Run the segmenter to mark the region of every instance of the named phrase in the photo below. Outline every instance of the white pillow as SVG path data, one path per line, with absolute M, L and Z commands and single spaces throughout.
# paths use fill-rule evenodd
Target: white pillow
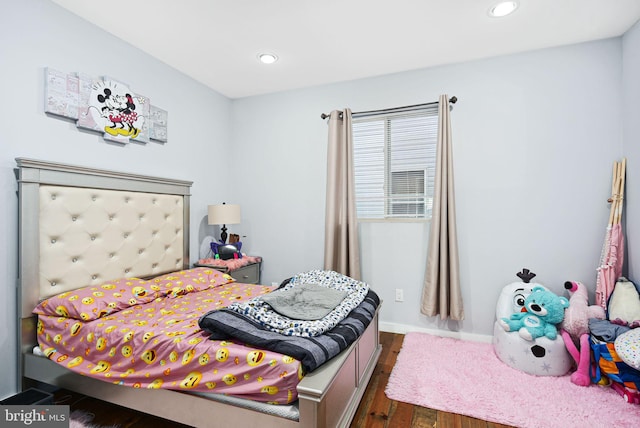
M 619 357 L 628 365 L 640 371 L 640 328 L 634 328 L 618 336 L 614 343 L 615 350 Z

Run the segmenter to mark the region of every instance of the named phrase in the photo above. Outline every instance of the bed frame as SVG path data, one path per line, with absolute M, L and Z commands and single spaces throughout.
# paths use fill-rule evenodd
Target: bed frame
M 370 379 L 381 351 L 377 314 L 361 338 L 336 357 L 303 379 L 297 387 L 299 417 L 296 421 L 235 404 L 224 403 L 200 396 L 172 390 L 150 390 L 125 387 L 79 375 L 33 352 L 36 345 L 36 319 L 31 312 L 40 300 L 62 292 L 124 276 L 149 277 L 189 267 L 189 245 L 190 191 L 192 182 L 153 177 L 19 158 L 16 172 L 19 190 L 19 208 L 18 351 L 19 390 L 42 383 L 64 388 L 109 402 L 195 427 L 239 426 L 280 427 L 342 427 L 350 424 Z

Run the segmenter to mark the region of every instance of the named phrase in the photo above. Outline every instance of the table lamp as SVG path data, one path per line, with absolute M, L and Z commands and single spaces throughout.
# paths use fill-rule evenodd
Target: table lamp
M 227 231 L 226 224 L 240 224 L 241 216 L 240 206 L 235 204 L 228 204 L 224 203 L 220 205 L 208 205 L 208 225 L 222 225 L 221 234 L 221 242 L 226 244 L 227 236 Z

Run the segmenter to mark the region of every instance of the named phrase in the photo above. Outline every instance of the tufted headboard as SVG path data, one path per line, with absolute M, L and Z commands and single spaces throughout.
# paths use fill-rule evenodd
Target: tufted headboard
M 109 280 L 124 277 L 149 277 L 189 267 L 189 203 L 191 182 L 138 175 L 18 158 L 16 162 L 19 193 L 19 251 L 18 306 L 21 329 L 21 347 L 23 352 L 33 345 L 35 337 L 31 312 L 40 300 L 70 290 L 89 285 L 97 285 Z

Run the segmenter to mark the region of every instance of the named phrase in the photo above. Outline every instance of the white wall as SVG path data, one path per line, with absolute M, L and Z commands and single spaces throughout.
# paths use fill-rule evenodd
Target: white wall
M 628 164 L 626 179 L 625 202 L 626 211 L 623 216 L 626 227 L 627 252 L 626 263 L 629 279 L 636 282 L 640 280 L 640 225 L 637 220 L 640 209 L 640 187 L 639 183 L 640 177 L 638 165 L 640 164 L 640 65 L 640 23 L 638 23 L 623 36 L 623 99 L 623 145 Z
M 538 274 L 537 280 L 562 294 L 565 279 L 583 280 L 594 291 L 595 275 L 607 221 L 612 161 L 622 156 L 621 38 L 415 71 L 238 100 L 233 103 L 234 156 L 242 166 L 243 186 L 237 189 L 247 221 L 241 225 L 253 247 L 265 257 L 263 280 L 275 282 L 302 269 L 322 267 L 327 126 L 319 115 L 344 106 L 358 111 L 435 101 L 442 92 L 459 99 L 452 113 L 452 124 L 462 290 L 467 319 L 459 323 L 421 316 L 419 310 L 428 235 L 428 223 L 362 223 L 361 232 L 363 278 L 384 298 L 381 320 L 383 329 L 398 331 L 426 329 L 454 330 L 466 335 L 491 335 L 496 299 L 503 286 L 518 279 L 515 274 L 526 266 Z M 394 302 L 396 288 L 404 289 L 404 303 Z
M 224 176 L 228 168 L 230 132 L 230 100 L 209 89 L 53 4 L 42 0 L 12 1 L 0 14 L 0 93 L 4 102 L 0 103 L 0 185 L 4 203 L 0 211 L 0 226 L 3 238 L 0 245 L 0 290 L 3 296 L 0 313 L 0 347 L 3 351 L 3 362 L 0 366 L 0 398 L 16 390 L 16 332 L 15 289 L 17 274 L 17 185 L 13 171 L 16 157 L 25 157 L 193 181 L 191 220 L 191 259 L 198 259 L 199 235 L 206 233 L 200 225 L 206 216 L 206 204 L 231 198 L 234 183 L 211 184 L 214 170 Z M 44 67 L 51 67 L 64 71 L 77 71 L 96 76 L 107 75 L 127 82 L 132 89 L 151 98 L 152 103 L 168 111 L 169 141 L 166 145 L 151 143 L 146 145 L 132 144 L 124 146 L 104 143 L 98 135 L 79 131 L 71 122 L 45 116 L 43 109 Z

